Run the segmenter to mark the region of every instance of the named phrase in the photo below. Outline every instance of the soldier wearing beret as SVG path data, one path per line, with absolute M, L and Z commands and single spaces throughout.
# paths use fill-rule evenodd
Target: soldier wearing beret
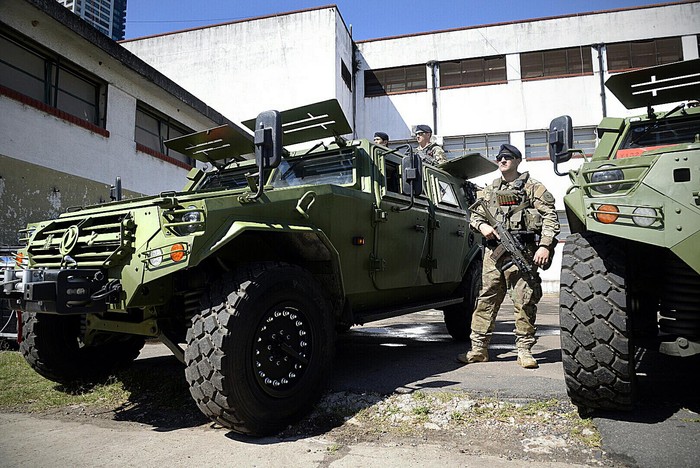
M 389 143 L 389 137 L 387 133 L 381 132 L 375 132 L 374 134 L 374 138 L 373 140 L 375 144 L 381 145 L 387 147 L 388 147 Z
M 431 143 L 432 133 L 432 129 L 427 125 L 417 125 L 415 128 L 415 134 L 418 144 L 417 153 L 426 164 L 436 165 L 447 161 L 444 150 L 441 146 L 434 142 Z
M 507 266 L 508 256 L 494 260 L 491 255 L 497 243 L 498 235 L 494 227 L 490 225 L 484 215 L 483 207 L 479 205 L 471 212 L 470 229 L 482 234 L 485 240 L 482 274 L 482 287 L 472 316 L 471 329 L 471 351 L 457 355 L 458 361 L 467 364 L 488 361 L 488 346 L 491 339 L 497 314 L 508 289 L 514 305 L 516 343 L 518 354 L 517 363 L 524 368 L 535 368 L 539 366 L 530 351 L 535 342 L 537 304 L 542 295 L 541 284 L 532 282 L 528 283 L 515 265 Z M 526 252 L 538 267 L 548 267 L 560 228 L 554 204 L 554 198 L 544 185 L 531 177 L 528 172 L 518 173 L 518 167 L 522 160 L 521 152 L 513 145 L 503 144 L 496 158 L 501 176 L 477 194 L 483 200 L 496 221 L 504 223 L 508 230 L 518 237 Z

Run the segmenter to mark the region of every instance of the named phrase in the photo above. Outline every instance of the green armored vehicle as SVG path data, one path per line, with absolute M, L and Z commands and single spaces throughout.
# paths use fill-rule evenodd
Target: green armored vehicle
M 652 105 L 677 102 L 700 97 L 700 60 L 691 60 L 617 75 L 608 79 L 606 85 L 627 108 L 647 107 L 647 114 L 631 118 L 604 118 L 598 127 L 599 143 L 592 157 L 568 175 L 573 183 L 564 199 L 571 232 L 563 248 L 560 296 L 561 345 L 566 384 L 570 398 L 581 409 L 630 409 L 635 402 L 635 352 L 637 348 L 656 349 L 663 354 L 694 359 L 700 354 L 700 107 L 696 101 L 685 102 L 666 112 L 653 112 Z M 552 121 L 549 136 L 551 158 L 558 173 L 557 165 L 571 158 L 572 131 L 571 118 L 564 116 Z
M 136 358 L 146 338 L 160 338 L 183 363 L 192 396 L 203 413 L 233 431 L 251 434 L 273 434 L 304 414 L 320 395 L 332 363 L 335 333 L 353 325 L 430 308 L 442 309 L 449 332 L 457 339 L 467 340 L 471 313 L 480 282 L 480 241 L 468 229 L 468 209 L 473 194 L 465 180 L 495 170 L 495 164 L 477 154 L 464 155 L 437 167 L 423 165 L 415 154 L 404 155 L 365 140 L 347 141 L 337 136 L 351 131 L 336 100 L 279 113 L 271 110 L 246 123 L 255 134 L 234 126 L 223 126 L 169 141 L 169 147 L 215 166 L 212 171 L 191 170 L 184 191 L 69 210 L 56 219 L 29 224 L 22 235 L 26 246 L 18 252 L 17 267 L 4 270 L 4 291 L 23 312 L 21 352 L 37 373 L 61 383 L 104 375 Z M 286 147 L 311 142 L 305 150 L 289 151 Z

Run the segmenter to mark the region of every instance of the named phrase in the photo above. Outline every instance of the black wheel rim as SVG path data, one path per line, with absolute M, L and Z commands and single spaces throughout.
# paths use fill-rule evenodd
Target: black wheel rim
M 253 369 L 256 380 L 263 391 L 271 396 L 281 398 L 293 393 L 298 384 L 302 381 L 311 361 L 313 349 L 313 337 L 311 325 L 305 314 L 299 309 L 290 305 L 280 305 L 272 308 L 262 318 L 254 336 L 253 347 Z

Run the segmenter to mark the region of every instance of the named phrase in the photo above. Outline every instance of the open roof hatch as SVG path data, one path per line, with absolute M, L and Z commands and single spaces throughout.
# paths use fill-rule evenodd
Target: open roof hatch
M 657 66 L 611 76 L 606 82 L 606 87 L 612 91 L 615 96 L 626 108 L 630 109 L 700 98 L 700 59 L 696 59 Z
M 479 153 L 467 153 L 438 165 L 439 168 L 458 178 L 469 179 L 483 175 L 498 170 L 498 165 L 494 162 L 484 157 Z
M 243 121 L 244 128 L 233 124 L 225 125 L 194 133 L 166 141 L 165 143 L 168 148 L 198 160 L 206 162 L 211 162 L 226 159 L 242 160 L 247 159 L 244 155 L 252 155 L 255 149 L 253 133 L 255 125 L 255 119 Z M 337 100 L 332 99 L 316 103 L 287 110 L 281 112 L 282 126 L 282 142 L 284 146 L 350 133 L 352 130 Z

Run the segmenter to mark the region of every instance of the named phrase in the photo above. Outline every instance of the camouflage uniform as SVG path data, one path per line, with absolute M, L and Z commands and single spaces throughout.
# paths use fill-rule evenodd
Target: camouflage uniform
M 482 276 L 483 285 L 472 317 L 471 334 L 472 347 L 487 348 L 495 325 L 496 316 L 507 291 L 511 290 L 511 297 L 514 304 L 516 345 L 519 349 L 530 350 L 536 341 L 535 336 L 536 305 L 541 298 L 542 292 L 540 284 L 531 285 L 526 282 L 514 264 L 503 272 L 499 269 L 508 259 L 506 255 L 496 262 L 491 258 L 492 250 L 487 243 L 484 253 Z M 507 184 L 502 178 L 498 178 L 477 195 L 483 198 L 490 211 L 499 222 L 507 222 L 510 231 L 534 230 L 539 236 L 539 241 L 535 235 L 522 240 L 531 258 L 539 246 L 551 247 L 560 228 L 554 205 L 554 198 L 541 183 L 531 178 L 525 171 L 517 179 Z M 487 221 L 483 214 L 483 208 L 479 206 L 471 213 L 470 226 L 474 231 L 479 232 L 479 226 Z
M 447 161 L 444 149 L 436 143 L 431 143 L 423 148 L 418 147 L 417 152 L 423 162 L 429 164 L 433 165 L 437 165 Z

